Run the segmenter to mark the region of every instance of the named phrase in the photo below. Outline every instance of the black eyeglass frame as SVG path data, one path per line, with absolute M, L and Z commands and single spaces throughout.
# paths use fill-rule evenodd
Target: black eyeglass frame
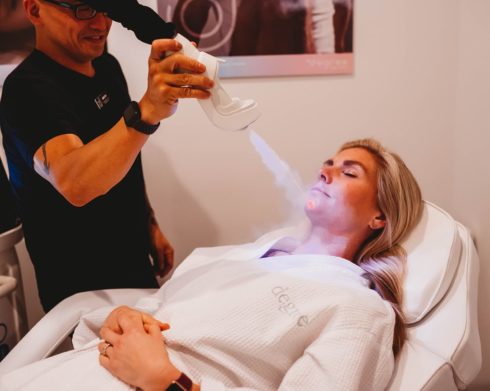
M 96 15 L 98 11 L 95 9 L 86 4 L 81 3 L 77 4 L 73 4 L 61 1 L 55 0 L 43 0 L 45 1 L 55 5 L 57 5 L 64 8 L 69 9 L 72 11 L 76 19 L 81 20 L 88 20 L 93 19 Z M 88 12 L 88 9 L 92 10 L 92 11 L 88 17 L 80 17 L 79 15 L 79 11 L 81 7 L 84 7 Z

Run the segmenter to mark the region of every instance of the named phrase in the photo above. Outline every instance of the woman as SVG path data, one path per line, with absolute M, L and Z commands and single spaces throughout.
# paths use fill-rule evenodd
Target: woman
M 376 141 L 370 139 L 345 143 L 336 155 L 323 164 L 317 182 L 309 192 L 305 208 L 310 224 L 306 234 L 296 238 L 279 231 L 264 236 L 254 243 L 229 248 L 218 255 L 203 251 L 194 252 L 181 264 L 172 277 L 156 294 L 139 302 L 138 307 L 154 314 L 125 307 L 117 308 L 102 322 L 111 309 L 103 309 L 87 316 L 78 328 L 74 341 L 76 346 L 86 344 L 82 349 L 57 356 L 7 375 L 2 390 L 19 389 L 28 390 L 46 386 L 53 390 L 61 373 L 65 380 L 59 389 L 129 389 L 128 383 L 145 391 L 160 390 L 383 390 L 387 385 L 394 369 L 394 357 L 401 349 L 405 336 L 402 310 L 402 281 L 406 255 L 400 243 L 418 222 L 421 212 L 421 194 L 415 179 L 399 157 L 387 151 Z M 103 342 L 90 332 L 103 323 L 100 333 Z M 107 372 L 95 364 L 97 354 L 101 365 Z

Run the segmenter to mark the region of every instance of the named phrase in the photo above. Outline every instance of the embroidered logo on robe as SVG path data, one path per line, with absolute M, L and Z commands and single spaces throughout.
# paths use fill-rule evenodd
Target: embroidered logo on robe
M 301 327 L 305 327 L 309 324 L 309 320 L 307 316 L 300 313 L 299 309 L 297 307 L 292 301 L 290 296 L 287 292 L 289 288 L 281 286 L 275 286 L 272 290 L 273 295 L 275 296 L 277 300 L 279 305 L 278 309 L 282 312 L 295 319 L 297 326 Z

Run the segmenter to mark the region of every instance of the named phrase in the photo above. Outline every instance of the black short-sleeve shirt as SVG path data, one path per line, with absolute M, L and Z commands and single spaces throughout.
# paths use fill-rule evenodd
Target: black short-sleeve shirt
M 126 82 L 117 60 L 108 53 L 94 60 L 95 77 L 88 77 L 66 68 L 36 49 L 32 54 L 11 73 L 4 84 L 0 109 L 0 121 L 11 180 L 19 205 L 27 248 L 34 265 L 41 299 L 46 310 L 65 297 L 79 291 L 108 288 L 137 287 L 158 287 L 148 259 L 149 247 L 148 224 L 149 212 L 146 200 L 141 158 L 140 154 L 126 176 L 106 194 L 95 199 L 83 207 L 75 207 L 56 191 L 51 184 L 33 170 L 33 156 L 37 149 L 50 139 L 59 135 L 71 133 L 76 134 L 84 143 L 88 143 L 107 131 L 119 121 L 130 99 Z

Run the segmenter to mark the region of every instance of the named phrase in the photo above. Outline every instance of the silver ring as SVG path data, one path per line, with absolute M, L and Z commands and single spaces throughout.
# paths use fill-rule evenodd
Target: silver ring
M 108 357 L 106 353 L 108 348 L 113 346 L 111 345 L 113 344 L 108 343 L 106 340 L 105 345 L 101 353 L 101 355 L 106 356 L 104 357 Z

